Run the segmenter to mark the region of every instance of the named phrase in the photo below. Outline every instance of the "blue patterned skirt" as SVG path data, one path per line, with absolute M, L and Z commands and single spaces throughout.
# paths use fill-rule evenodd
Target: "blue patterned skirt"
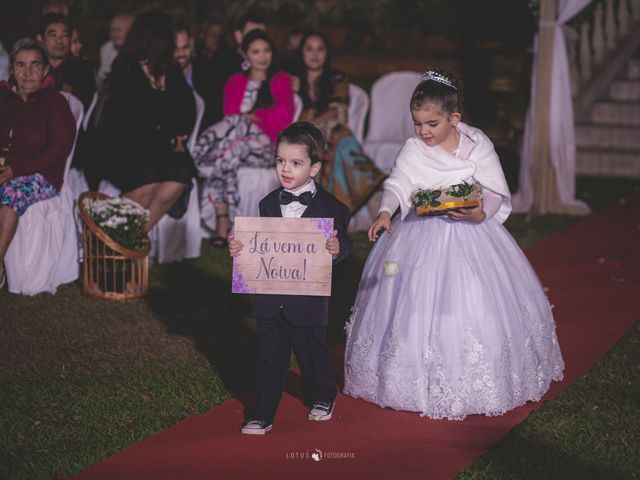
M 58 195 L 58 191 L 39 173 L 29 176 L 15 177 L 0 185 L 0 205 L 6 205 L 16 212 L 19 217 L 26 211 L 28 207 L 40 201 L 48 199 Z

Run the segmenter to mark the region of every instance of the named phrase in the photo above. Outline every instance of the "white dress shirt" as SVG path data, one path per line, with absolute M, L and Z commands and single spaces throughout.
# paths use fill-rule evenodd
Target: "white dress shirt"
M 302 204 L 297 201 L 294 201 L 286 205 L 280 205 L 282 217 L 287 218 L 300 218 L 307 209 L 307 205 Z M 283 190 L 290 192 L 295 195 L 300 195 L 301 193 L 309 191 L 314 195 L 316 191 L 316 186 L 314 181 L 311 179 L 309 183 L 301 187 L 296 191 L 285 189 Z

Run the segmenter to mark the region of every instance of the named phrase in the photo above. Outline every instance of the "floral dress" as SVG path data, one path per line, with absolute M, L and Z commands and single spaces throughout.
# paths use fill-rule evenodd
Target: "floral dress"
M 41 174 L 37 173 L 32 175 L 12 178 L 0 186 L 0 204 L 10 207 L 18 216 L 22 216 L 29 206 L 40 201 L 46 200 L 59 194 L 57 191 Z
M 308 92 L 300 92 L 304 105 L 300 120 L 312 121 L 316 116 L 323 113 L 329 108 L 336 108 L 337 118 L 315 124 L 324 133 L 328 146 L 325 156 L 325 162 L 318 178 L 320 184 L 349 208 L 352 213 L 360 209 L 380 186 L 385 176 L 376 166 L 372 160 L 365 154 L 361 145 L 347 126 L 347 114 L 349 102 L 348 83 L 348 77 L 340 72 L 334 72 L 331 78 L 332 85 L 331 98 L 328 104 L 324 106 L 318 98 L 311 98 Z
M 269 168 L 273 165 L 275 154 L 275 146 L 269 137 L 253 122 L 240 114 L 226 115 L 222 120 L 208 128 L 200 135 L 193 151 L 194 159 L 200 175 L 203 179 L 202 192 L 201 217 L 208 227 L 215 229 L 215 203 L 220 202 L 229 205 L 232 216 L 240 201 L 238 186 L 238 169 L 242 167 Z M 254 106 L 261 81 L 250 80 L 245 91 L 240 110 L 244 113 L 250 112 Z

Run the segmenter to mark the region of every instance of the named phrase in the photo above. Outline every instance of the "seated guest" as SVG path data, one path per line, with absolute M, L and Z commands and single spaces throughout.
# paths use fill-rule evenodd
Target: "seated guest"
M 69 9 L 66 1 L 62 0 L 49 0 L 44 3 L 42 11 L 43 16 L 49 13 L 54 13 L 61 14 L 67 16 L 69 15 Z
M 93 68 L 90 62 L 85 59 L 74 57 L 71 53 L 71 33 L 72 29 L 68 17 L 57 13 L 49 13 L 42 18 L 37 37 L 44 47 L 49 58 L 50 66 L 48 75 L 55 81 L 56 87 L 60 90 L 71 93 L 79 99 L 87 110 L 91 102 L 96 89 Z
M 173 58 L 175 47 L 173 24 L 170 16 L 160 12 L 147 12 L 136 18 L 119 55 L 114 62 L 106 89 L 106 99 L 99 128 L 96 132 L 96 144 L 95 155 L 100 157 L 107 177 L 128 197 L 150 210 L 150 219 L 146 226 L 148 232 L 169 209 L 179 219 L 186 209 L 186 204 L 176 204 L 196 173 L 193 161 L 185 147 L 185 142 L 192 130 L 195 120 L 195 102 L 190 88 Z
M 203 126 L 207 127 L 219 121 L 223 116 L 222 106 L 223 88 L 231 75 L 241 71 L 243 66 L 248 70 L 249 66 L 241 47 L 243 36 L 248 32 L 255 29 L 266 30 L 266 16 L 261 9 L 253 8 L 239 18 L 233 35 L 237 45 L 234 49 L 230 47 L 224 41 L 224 33 L 221 20 L 215 16 L 211 16 L 205 22 L 201 31 L 201 41 L 196 50 L 194 62 L 202 65 L 202 69 L 212 71 L 216 79 L 213 86 L 209 95 L 211 99 L 203 120 Z
M 176 39 L 176 48 L 174 57 L 181 69 L 188 83 L 199 95 L 205 101 L 205 111 L 201 123 L 201 131 L 218 121 L 222 118 L 222 105 L 223 85 L 221 77 L 210 62 L 197 57 L 193 58 L 193 39 L 188 28 L 183 24 L 177 23 L 175 27 Z
M 109 40 L 103 44 L 100 50 L 100 64 L 97 76 L 98 87 L 102 84 L 107 77 L 111 69 L 111 66 L 119 51 L 124 44 L 127 34 L 130 29 L 133 22 L 134 18 L 131 14 L 125 12 L 117 14 L 113 17 L 109 25 Z
M 46 76 L 49 67 L 46 52 L 38 43 L 30 39 L 21 39 L 13 46 L 10 59 L 11 83 L 0 81 L 0 289 L 5 284 L 4 258 L 17 229 L 20 217 L 32 204 L 56 196 L 62 186 L 66 160 L 72 148 L 75 136 L 75 122 L 66 100 L 56 90 L 52 79 Z
M 225 116 L 221 121 L 211 126 L 201 134 L 194 149 L 194 158 L 200 174 L 204 178 L 203 191 L 202 217 L 205 224 L 217 230 L 213 242 L 214 246 L 222 248 L 226 246 L 230 226 L 229 207 L 232 214 L 240 201 L 238 190 L 238 168 L 245 167 L 273 168 L 277 134 L 292 121 L 294 109 L 291 76 L 278 70 L 275 58 L 275 50 L 271 39 L 264 31 L 255 29 L 243 37 L 242 49 L 251 67 L 246 72 L 237 73 L 230 77 L 224 88 L 224 100 L 223 105 Z
M 219 59 L 215 64 L 217 69 L 223 72 L 223 77 L 225 82 L 231 75 L 241 71 L 247 71 L 250 65 L 242 48 L 243 40 L 244 36 L 249 32 L 256 29 L 266 31 L 267 29 L 267 17 L 263 10 L 258 8 L 253 8 L 239 18 L 236 23 L 236 27 L 234 31 L 234 39 L 236 43 L 236 49 L 230 50 L 230 54 Z
M 230 49 L 225 39 L 224 32 L 224 24 L 222 19 L 216 15 L 210 15 L 204 22 L 200 30 L 199 42 L 196 48 L 196 56 L 204 60 L 210 60 L 215 61 L 215 59 L 229 51 Z
M 81 58 L 81 50 L 83 46 L 81 42 L 78 29 L 75 26 L 72 31 L 70 49 L 72 55 L 77 58 Z
M 299 26 L 295 26 L 290 29 L 288 33 L 284 51 L 282 56 L 281 63 L 282 69 L 293 75 L 297 75 L 298 59 L 298 54 L 301 41 L 304 35 L 309 29 Z
M 310 121 L 323 132 L 328 143 L 328 148 L 325 154 L 325 162 L 319 183 L 349 208 L 352 213 L 362 207 L 377 189 L 384 178 L 383 174 L 363 151 L 361 146 L 347 126 L 347 115 L 349 100 L 348 77 L 343 73 L 331 69 L 329 44 L 324 34 L 314 31 L 306 34 L 301 40 L 298 59 L 299 94 L 303 101 L 304 108 L 299 120 Z

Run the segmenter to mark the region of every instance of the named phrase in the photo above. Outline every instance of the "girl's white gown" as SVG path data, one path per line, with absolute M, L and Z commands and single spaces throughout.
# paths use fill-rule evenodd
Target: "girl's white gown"
M 399 214 L 393 222 L 393 235 L 383 233 L 368 257 L 347 331 L 344 393 L 393 409 L 419 412 L 431 418 L 461 419 L 470 414 L 500 415 L 528 401 L 539 400 L 549 387 L 551 380 L 561 380 L 564 365 L 555 333 L 555 325 L 549 304 L 537 277 L 525 256 L 501 222 L 499 214 L 479 224 L 451 220 L 447 217 L 418 217 L 409 209 L 403 220 Z

